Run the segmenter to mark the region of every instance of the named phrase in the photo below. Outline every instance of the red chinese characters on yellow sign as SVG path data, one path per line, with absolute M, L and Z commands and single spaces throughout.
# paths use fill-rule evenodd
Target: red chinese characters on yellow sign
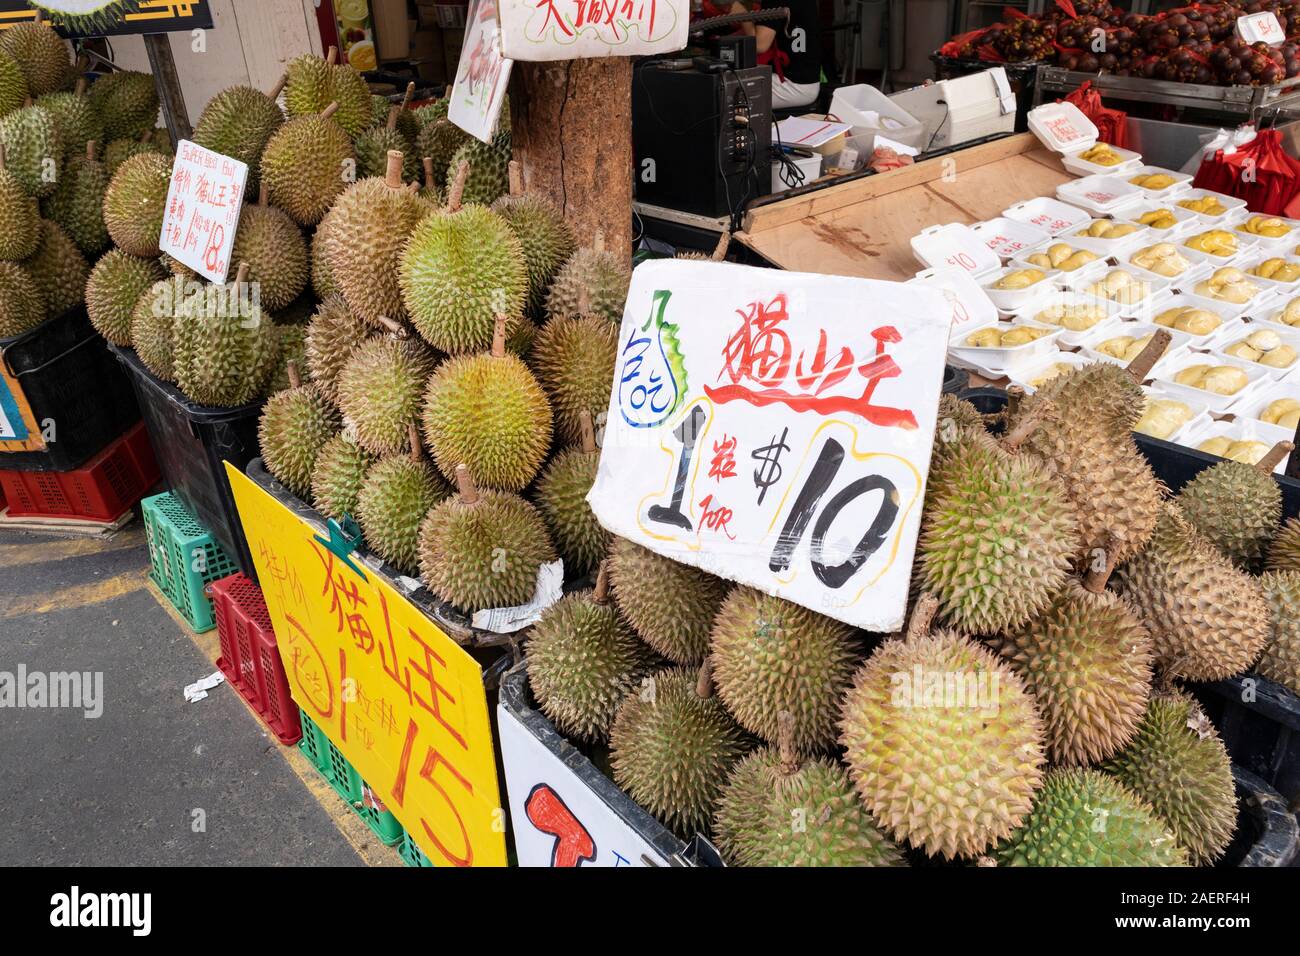
M 240 472 L 227 467 L 272 620 L 293 697 L 342 752 L 435 865 L 505 865 L 504 817 L 499 798 L 495 753 L 481 668 L 469 655 L 388 584 L 369 571 L 364 578 L 317 540 L 314 530 Z

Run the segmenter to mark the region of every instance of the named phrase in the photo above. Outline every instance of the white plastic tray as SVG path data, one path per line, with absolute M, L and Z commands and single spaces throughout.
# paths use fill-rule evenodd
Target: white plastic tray
M 1074 205 L 1049 197 L 1039 197 L 1034 199 L 1020 202 L 1003 211 L 1002 215 L 1007 218 L 1028 224 L 1046 232 L 1051 236 L 1058 236 L 1093 218 L 1088 212 Z
M 1143 201 L 1162 201 L 1170 197 L 1174 197 L 1190 188 L 1190 184 L 1193 179 L 1192 175 L 1173 170 L 1160 167 L 1147 165 L 1130 170 L 1123 174 L 1126 181 L 1130 181 L 1135 177 L 1141 175 L 1154 175 L 1161 174 L 1169 176 L 1175 180 L 1173 184 L 1162 189 L 1155 190 L 1137 186 L 1144 197 Z
M 1143 390 L 1149 397 L 1159 399 L 1170 399 L 1184 403 L 1192 410 L 1193 414 L 1185 423 L 1169 435 L 1161 439 L 1182 445 L 1184 436 L 1192 434 L 1211 420 L 1206 403 L 1197 399 L 1170 393 L 1157 384 L 1145 386 Z
M 1052 236 L 1044 230 L 1024 222 L 1003 216 L 974 224 L 970 227 L 993 253 L 1004 261 L 1015 257 L 1049 240 Z
M 1212 414 L 1226 414 L 1238 403 L 1248 399 L 1261 381 L 1267 379 L 1271 381 L 1262 367 L 1232 357 L 1214 353 L 1198 353 L 1186 351 L 1178 362 L 1163 361 L 1155 380 L 1160 383 L 1161 388 L 1174 395 L 1181 395 L 1203 401 Z M 1236 366 L 1245 372 L 1248 382 L 1240 391 L 1232 395 L 1219 395 L 1197 387 L 1185 385 L 1173 381 L 1174 375 L 1197 363 L 1213 366 L 1229 365 Z
M 1256 362 L 1249 363 L 1264 369 L 1274 381 L 1289 378 L 1300 369 L 1300 329 L 1293 329 L 1285 332 L 1275 328 L 1262 326 L 1258 323 L 1240 323 L 1222 330 L 1214 339 L 1214 351 L 1225 354 L 1229 347 L 1245 339 L 1255 331 L 1264 330 L 1274 332 L 1285 345 L 1289 345 L 1297 354 L 1297 359 L 1284 368 L 1276 368 Z
M 1027 268 L 1038 268 L 1032 266 L 1018 265 L 1014 262 L 980 279 L 981 288 L 998 309 L 1008 313 L 1014 312 L 1024 304 L 1044 294 L 1049 290 L 1056 288 L 1052 277 L 1059 274 L 1056 270 L 1044 269 L 1037 270 L 1044 273 L 1044 279 L 1023 289 L 1013 290 L 994 289 L 993 285 L 1007 274 Z
M 1292 440 L 1293 434 L 1287 430 L 1255 419 L 1239 418 L 1233 421 L 1209 419 L 1205 421 L 1196 429 L 1189 429 L 1180 443 L 1197 450 L 1207 441 L 1215 437 L 1225 437 L 1235 440 L 1246 440 L 1257 441 L 1272 448 L 1278 441 Z M 1289 454 L 1274 469 L 1274 474 L 1284 474 Z
M 1192 341 L 1192 336 L 1184 332 L 1147 322 L 1122 322 L 1116 326 L 1107 325 L 1093 329 L 1080 343 L 1082 351 L 1098 361 L 1109 361 L 1127 365 L 1126 360 L 1099 351 L 1099 347 L 1106 341 L 1117 336 L 1131 336 L 1136 340 L 1160 330 L 1169 331 L 1171 338 L 1170 344 L 1158 361 L 1176 353 L 1182 352 Z
M 978 362 L 986 367 L 1006 372 L 1022 369 L 1043 355 L 1056 350 L 1055 341 L 1061 331 L 1057 328 L 1021 320 L 1010 322 L 989 323 L 969 330 L 960 338 L 955 338 L 950 342 L 949 349 L 952 353 Z M 989 327 L 993 327 L 1004 333 L 1014 328 L 1025 326 L 1045 330 L 1046 334 L 1035 340 L 1023 345 L 1005 348 L 983 348 L 963 345 L 969 336 Z
M 1119 211 L 1151 198 L 1145 191 L 1127 181 L 1126 176 L 1101 176 L 1086 177 L 1061 184 L 1057 189 L 1057 197 L 1062 201 L 1100 215 L 1119 215 Z
M 1099 328 L 1122 324 L 1120 307 L 1112 302 L 1092 296 L 1057 289 L 1054 293 L 1036 299 L 1018 311 L 1017 316 L 1033 323 L 1062 328 L 1058 341 L 1065 346 L 1078 346 Z M 1104 312 L 1104 317 L 1088 329 L 1076 330 L 1067 329 L 1041 317 L 1043 311 L 1057 305 L 1072 307 L 1098 307 Z
M 1215 196 L 1225 208 L 1225 213 L 1215 216 L 1188 210 L 1203 220 L 1213 224 L 1221 224 L 1230 222 L 1237 210 L 1244 209 L 1246 205 L 1246 201 L 1213 191 L 1201 189 L 1192 189 L 1174 197 L 1171 201 L 1176 204 L 1206 196 Z

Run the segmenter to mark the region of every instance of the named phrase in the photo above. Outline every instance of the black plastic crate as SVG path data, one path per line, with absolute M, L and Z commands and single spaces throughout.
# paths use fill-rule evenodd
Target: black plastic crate
M 257 431 L 262 402 L 231 408 L 201 406 L 188 399 L 177 388 L 154 377 L 130 348 L 111 347 L 129 374 L 167 485 L 249 578 L 258 579 L 223 462 L 227 461 L 242 471 L 259 452 Z
M 140 410 L 127 375 L 89 321 L 85 308 L 80 306 L 48 320 L 18 336 L 0 340 L 0 357 L 9 375 L 16 380 L 30 406 L 38 427 L 45 421 L 54 422 L 55 438 L 44 451 L 0 452 L 0 469 L 19 471 L 70 471 L 81 467 L 140 420 Z
M 1297 834 L 1300 824 L 1275 790 L 1257 776 L 1234 764 L 1232 770 L 1238 802 L 1238 826 L 1232 842 L 1226 850 L 1221 866 L 1257 867 L 1285 867 L 1293 864 L 1298 855 Z

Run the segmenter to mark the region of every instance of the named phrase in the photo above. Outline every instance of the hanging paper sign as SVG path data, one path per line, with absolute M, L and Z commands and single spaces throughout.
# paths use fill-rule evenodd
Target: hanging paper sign
M 509 81 L 512 61 L 502 55 L 497 13 L 497 0 L 470 0 L 461 54 L 449 104 L 448 117 L 454 124 L 485 143 L 490 143 L 496 132 Z
M 636 267 L 627 301 L 599 471 L 588 499 L 602 526 L 660 554 L 780 596 L 851 624 L 878 631 L 895 630 L 902 626 L 953 309 L 941 291 L 921 285 L 787 272 L 707 262 L 653 261 Z
M 689 26 L 689 0 L 499 0 L 503 54 L 520 61 L 542 61 L 667 53 L 681 50 L 687 46 Z
M 248 168 L 246 164 L 182 139 L 175 155 L 159 244 L 162 251 L 213 282 L 224 282 L 230 269 L 230 257 L 242 208 Z

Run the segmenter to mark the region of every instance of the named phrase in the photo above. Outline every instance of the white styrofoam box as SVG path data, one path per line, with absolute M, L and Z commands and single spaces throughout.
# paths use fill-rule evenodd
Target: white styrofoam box
M 807 157 L 791 154 L 787 157 L 803 174 L 803 182 L 799 185 L 807 185 L 817 179 L 821 174 L 824 156 L 814 152 L 812 156 Z M 773 194 L 784 192 L 796 187 L 787 185 L 781 177 L 785 164 L 774 160 L 771 164 L 771 190 Z
M 1002 216 L 985 221 L 972 224 L 970 228 L 977 233 L 987 246 L 1004 261 L 1012 258 L 1047 241 L 1052 236 L 1044 230 L 1024 222 Z
M 1193 177 L 1186 173 L 1161 167 L 1148 165 L 1129 170 L 1123 174 L 1125 179 L 1131 183 L 1134 178 L 1145 175 L 1165 175 L 1171 177 L 1174 181 L 1171 185 L 1158 189 L 1151 189 L 1144 186 L 1137 186 L 1141 191 L 1144 197 L 1144 201 L 1161 201 L 1171 198 L 1180 198 L 1180 194 L 1188 190 Z
M 1099 351 L 1099 347 L 1110 339 L 1122 335 L 1140 339 L 1163 329 L 1170 333 L 1171 341 L 1161 359 L 1183 351 L 1193 339 L 1186 333 L 1149 322 L 1133 322 L 1129 321 L 1114 325 L 1108 324 L 1094 329 L 1079 341 L 1083 352 L 1096 360 L 1109 361 L 1121 364 L 1127 364 L 1124 359 Z
M 1127 181 L 1123 176 L 1094 175 L 1064 183 L 1057 187 L 1056 196 L 1062 201 L 1100 215 L 1114 215 L 1120 218 L 1128 208 L 1146 200 L 1143 190 Z
M 1163 275 L 1140 266 L 1132 261 L 1134 257 L 1150 246 L 1140 246 L 1129 251 L 1122 261 L 1124 267 L 1145 278 L 1152 279 L 1162 279 L 1172 286 L 1184 285 L 1198 280 L 1209 272 L 1209 267 L 1203 260 L 1199 260 L 1189 254 L 1191 251 L 1178 246 L 1178 253 L 1188 264 L 1182 271 L 1174 275 Z
M 1204 228 L 1203 224 L 1204 220 L 1195 213 L 1172 202 L 1143 203 L 1125 211 L 1122 220 L 1142 226 L 1148 236 L 1157 237 L 1154 241 L 1180 242 L 1182 237 L 1194 228 L 1198 231 Z M 1161 209 L 1168 210 L 1176 220 L 1175 226 L 1162 229 L 1138 222 L 1139 218 L 1145 213 Z
M 1096 332 L 1098 328 L 1123 324 L 1120 317 L 1121 309 L 1117 304 L 1093 296 L 1062 290 L 1055 290 L 1022 306 L 1017 312 L 1017 316 L 1037 324 L 1061 327 L 1061 333 L 1057 341 L 1066 346 L 1078 346 L 1091 334 Z M 1089 328 L 1080 330 L 1070 330 L 1044 317 L 1045 311 L 1058 306 L 1078 308 L 1083 307 L 1099 308 L 1103 315 L 1099 321 Z
M 952 335 L 957 335 L 963 330 L 995 322 L 998 318 L 998 309 L 973 277 L 964 270 L 949 268 L 927 269 L 917 274 L 910 282 L 929 286 L 940 290 L 953 308 Z
M 1239 417 L 1232 421 L 1218 420 L 1206 417 L 1196 428 L 1185 430 L 1179 444 L 1198 450 L 1206 442 L 1216 437 L 1225 437 L 1235 441 L 1257 441 L 1271 448 L 1278 442 L 1291 440 L 1294 433 L 1286 429 L 1254 419 Z M 1283 474 L 1289 458 L 1288 454 L 1274 470 L 1274 474 Z
M 1265 369 L 1271 379 L 1278 380 L 1290 377 L 1300 366 L 1300 330 L 1283 331 L 1273 328 L 1260 328 L 1259 323 L 1241 323 L 1240 327 L 1230 327 L 1221 331 L 1215 338 L 1213 347 L 1215 351 L 1226 355 L 1228 348 L 1244 340 L 1257 331 L 1267 331 L 1276 334 L 1283 344 L 1291 347 L 1297 353 L 1297 359 L 1285 367 L 1277 368 L 1252 361 L 1251 364 Z
M 1193 414 L 1184 424 L 1162 439 L 1181 445 L 1183 437 L 1194 432 L 1211 420 L 1207 405 L 1204 401 L 1182 395 L 1176 395 L 1166 390 L 1159 384 L 1142 386 L 1144 393 L 1151 399 L 1167 399 L 1181 402 L 1190 408 Z
M 1292 331 L 1300 328 L 1300 326 L 1293 326 L 1282 320 L 1282 314 L 1291 300 L 1300 296 L 1275 296 L 1244 313 L 1249 319 L 1251 323 L 1281 331 Z
M 1076 273 L 1063 277 L 1060 284 L 1066 290 L 1089 294 L 1087 290 L 1113 272 L 1124 272 L 1138 283 L 1147 293 L 1137 300 L 1127 296 L 1114 299 L 1103 296 L 1098 296 L 1106 301 L 1113 302 L 1119 307 L 1121 316 L 1130 317 L 1140 312 L 1148 302 L 1171 286 L 1169 280 L 1162 278 L 1153 278 L 1139 275 L 1137 270 L 1126 266 L 1118 267 L 1107 266 L 1096 273 L 1086 272 L 1083 276 Z
M 1014 312 L 1021 306 L 1043 294 L 1046 289 L 1055 287 L 1051 276 L 1057 273 L 1053 270 L 1039 269 L 1046 278 L 1023 289 L 1007 290 L 993 288 L 994 284 L 1004 276 L 1012 272 L 1027 268 L 1039 268 L 1034 266 L 1016 265 L 1014 262 L 988 275 L 977 277 L 981 287 L 985 293 L 1000 311 Z
M 1050 269 L 1054 274 L 1069 275 L 1073 273 L 1096 268 L 1096 263 L 1104 260 L 1105 256 L 1093 249 L 1074 242 L 1072 237 L 1067 235 L 1049 239 L 1023 252 L 1012 259 L 1009 263 L 1017 263 L 1042 269 Z M 1071 249 L 1071 255 L 1077 252 L 1087 252 L 1098 257 L 1075 268 L 1067 270 L 1057 266 L 1048 266 L 1036 265 L 1029 261 L 1029 257 L 1036 254 L 1046 254 L 1051 247 L 1062 243 Z
M 1077 153 L 1062 156 L 1062 164 L 1067 171 L 1078 177 L 1101 174 L 1106 175 L 1121 175 L 1132 172 L 1142 166 L 1141 154 L 1122 148 L 1111 146 L 1111 151 L 1122 158 L 1120 163 L 1108 166 L 1085 159 Z
M 1058 350 L 1044 356 L 1041 361 L 1025 367 L 1009 375 L 1010 382 L 1023 388 L 1027 394 L 1033 394 L 1038 388 L 1033 382 L 1057 364 L 1068 366 L 1077 369 L 1093 363 L 1091 359 L 1076 352 Z
M 1117 238 L 1108 238 L 1082 235 L 1078 233 L 1091 227 L 1093 223 L 1100 222 L 1112 223 L 1116 225 L 1137 225 L 1123 220 L 1094 219 L 1077 229 L 1073 229 L 1059 239 L 1101 255 L 1121 259 L 1133 249 L 1150 243 L 1151 232 L 1142 226 L 1127 235 Z
M 1189 336 L 1189 346 L 1201 348 L 1212 348 L 1214 342 L 1223 329 L 1240 322 L 1240 311 L 1234 308 L 1224 308 L 1225 305 L 1190 294 L 1169 289 L 1152 298 L 1150 302 L 1133 317 L 1138 322 L 1159 325 L 1155 321 L 1156 317 L 1168 310 L 1176 308 L 1189 308 L 1204 309 L 1218 316 L 1221 321 L 1216 328 L 1207 333 L 1195 334 L 1161 325 L 1171 331 Z
M 1093 218 L 1088 212 L 1080 208 L 1050 197 L 1039 197 L 1017 203 L 1003 211 L 1002 215 L 1007 218 L 1034 226 L 1046 232 L 1052 237 L 1058 236 Z
M 926 126 L 927 148 L 935 149 L 959 144 L 999 133 L 1014 131 L 1016 106 L 1008 84 L 1004 67 L 996 67 L 989 70 L 913 88 L 889 96 L 895 103 Z
M 1287 247 L 1293 247 L 1300 243 L 1300 220 L 1277 216 L 1269 216 L 1251 212 L 1243 206 L 1233 211 L 1227 218 L 1228 226 L 1235 232 L 1249 236 L 1263 249 L 1288 249 L 1288 256 L 1292 251 Z M 1253 218 L 1269 219 L 1275 218 L 1291 227 L 1288 232 L 1279 237 L 1268 237 L 1246 231 L 1240 227 Z
M 1010 322 L 997 322 L 970 329 L 962 338 L 952 340 L 949 347 L 950 352 L 980 362 L 988 368 L 1008 372 L 1025 367 L 1041 356 L 1055 350 L 1055 341 L 1060 332 L 1058 328 L 1021 320 Z M 976 347 L 962 344 L 972 335 L 991 327 L 1003 333 L 1018 327 L 1027 327 L 1044 330 L 1045 334 L 1033 341 L 1018 346 L 1006 347 Z
M 1256 251 L 1256 244 L 1247 237 L 1234 234 L 1236 245 L 1235 251 L 1224 255 L 1206 252 L 1193 247 L 1187 244 L 1198 236 L 1217 229 L 1227 231 L 1221 226 L 1212 226 L 1199 229 L 1187 229 L 1178 241 L 1180 251 L 1197 260 L 1212 263 L 1216 268 L 1236 264 L 1249 258 Z
M 1279 258 L 1300 266 L 1300 258 L 1278 254 L 1276 251 L 1271 253 L 1257 246 L 1252 254 L 1238 263 L 1238 267 L 1249 276 L 1250 280 L 1273 290 L 1280 296 L 1288 298 L 1300 291 L 1300 276 L 1289 282 L 1281 281 L 1254 274 L 1251 270 L 1270 259 Z
M 1209 411 L 1215 414 L 1226 414 L 1239 402 L 1249 397 L 1257 385 L 1264 380 L 1273 381 L 1261 366 L 1217 353 L 1201 353 L 1190 350 L 1183 353 L 1177 362 L 1162 361 L 1163 367 L 1153 371 L 1155 380 L 1160 383 L 1162 388 L 1175 395 L 1185 395 L 1205 402 Z M 1246 375 L 1247 383 L 1241 390 L 1231 395 L 1219 395 L 1197 387 L 1174 382 L 1175 375 L 1193 365 L 1224 366 L 1234 366 L 1241 369 Z
M 1205 221 L 1215 224 L 1220 224 L 1228 222 L 1236 211 L 1245 208 L 1246 201 L 1214 191 L 1202 189 L 1192 189 L 1176 196 L 1171 201 L 1183 208 L 1181 203 L 1209 196 L 1216 197 L 1225 208 L 1225 212 L 1216 216 L 1189 210 Z
M 1088 148 L 1097 142 L 1100 130 L 1075 104 L 1066 101 L 1041 104 L 1028 112 L 1027 119 L 1028 129 L 1049 149 L 1057 154 L 1072 155 Z
M 958 268 L 981 280 L 1000 268 L 1001 260 L 985 243 L 979 234 L 963 223 L 950 223 L 928 227 L 909 241 L 916 259 L 927 268 Z
M 1263 422 L 1261 416 L 1274 401 L 1285 399 L 1300 401 L 1300 382 L 1292 380 L 1262 384 L 1248 400 L 1240 404 L 1235 412 L 1238 419 L 1254 420 L 1271 427 L 1283 429 L 1294 433 L 1294 431 L 1272 423 Z
M 1214 303 L 1223 310 L 1232 312 L 1237 315 L 1244 314 L 1272 299 L 1276 294 L 1276 290 L 1268 287 L 1265 283 L 1256 281 L 1256 277 L 1246 276 L 1246 280 L 1250 282 L 1257 290 L 1253 296 L 1244 303 L 1234 303 L 1210 295 L 1205 291 L 1197 291 L 1197 286 L 1203 282 L 1208 282 L 1221 268 L 1236 268 L 1236 266 L 1213 266 L 1202 261 L 1201 266 L 1206 270 L 1194 275 L 1189 281 L 1178 283 L 1182 290 L 1207 302 Z
M 883 136 L 895 142 L 920 150 L 927 146 L 927 132 L 925 124 L 879 90 L 866 83 L 836 89 L 831 100 L 830 113 L 853 127 L 854 136 L 864 143 L 867 157 L 874 151 L 876 136 Z

